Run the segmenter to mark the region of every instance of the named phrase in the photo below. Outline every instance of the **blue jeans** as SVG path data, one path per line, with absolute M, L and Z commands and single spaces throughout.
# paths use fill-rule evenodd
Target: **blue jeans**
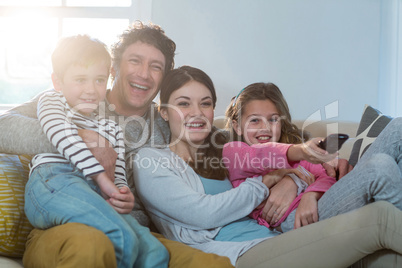
M 93 181 L 85 179 L 81 171 L 68 164 L 50 163 L 38 166 L 34 169 L 26 186 L 25 193 L 25 213 L 33 226 L 40 229 L 45 229 L 70 222 L 76 222 L 85 224 L 100 230 L 106 234 L 114 245 L 118 267 L 167 267 L 169 259 L 168 251 L 150 232 L 148 228 L 141 226 L 130 214 L 118 214 L 99 194 L 99 189 Z
M 364 154 L 353 170 L 333 185 L 321 198 L 318 202 L 318 212 L 320 221 L 361 207 L 373 202 L 381 200 L 388 201 L 398 208 L 402 210 L 402 118 L 394 118 L 387 126 Z M 295 214 L 294 210 L 281 225 L 283 231 L 287 231 L 293 229 Z

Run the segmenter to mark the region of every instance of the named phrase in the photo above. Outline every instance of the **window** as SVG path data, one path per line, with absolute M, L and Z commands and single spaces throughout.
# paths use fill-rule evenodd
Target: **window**
M 50 57 L 54 46 L 60 37 L 76 34 L 86 34 L 99 39 L 110 46 L 117 40 L 117 36 L 133 21 L 137 19 L 148 21 L 150 8 L 152 0 L 34 0 L 0 0 L 0 31 L 2 35 L 0 46 L 0 105 L 21 103 L 30 99 L 40 92 L 52 87 L 50 76 L 51 72 L 51 64 Z
M 396 69 L 397 76 L 396 83 L 396 101 L 394 104 L 396 107 L 396 111 L 395 116 L 402 116 L 402 104 L 401 106 L 402 100 L 402 16 L 401 18 L 402 6 L 401 2 L 400 0 L 396 3 L 398 3 L 397 8 L 397 20 L 398 18 L 397 25 L 398 25 L 397 30 L 397 39 L 398 49 L 396 55 L 397 66 Z
M 402 33 L 402 16 L 400 15 L 402 11 L 402 0 L 393 0 L 389 1 L 381 1 L 381 38 L 379 72 L 379 84 L 378 88 L 379 110 L 386 114 L 394 117 L 398 116 L 402 116 Z

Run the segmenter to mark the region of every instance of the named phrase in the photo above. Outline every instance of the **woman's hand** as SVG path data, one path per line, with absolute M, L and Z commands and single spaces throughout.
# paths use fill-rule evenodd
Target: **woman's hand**
M 315 164 L 319 164 L 330 161 L 338 156 L 338 152 L 331 154 L 319 147 L 318 146 L 319 141 L 323 140 L 323 138 L 314 138 L 302 144 L 296 144 L 289 147 L 287 156 L 289 162 L 295 162 L 305 160 L 311 163 Z
M 134 196 L 128 187 L 123 187 L 119 189 L 119 193 L 113 193 L 110 199 L 106 201 L 119 213 L 122 214 L 127 214 L 131 212 L 134 207 L 134 200 L 135 202 Z
M 262 211 L 262 217 L 271 225 L 277 222 L 284 215 L 295 198 L 297 194 L 297 187 L 293 180 L 288 176 L 286 176 L 281 180 L 274 186 L 270 189 L 270 193 L 268 198 Z M 273 176 L 278 176 L 285 170 L 277 170 L 270 173 Z
M 298 208 L 296 209 L 295 218 L 294 228 L 296 229 L 300 227 L 305 226 L 318 221 L 318 200 L 322 195 L 322 193 L 312 192 L 308 192 L 303 195 L 299 204 Z

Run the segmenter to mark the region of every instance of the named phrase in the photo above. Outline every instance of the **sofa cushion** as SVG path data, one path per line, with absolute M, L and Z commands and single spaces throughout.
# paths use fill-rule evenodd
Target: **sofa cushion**
M 28 177 L 28 166 L 29 158 L 22 156 L 4 154 L 0 154 L 0 255 L 11 257 L 21 257 L 23 254 L 27 237 L 32 228 L 24 213 L 24 195 L 25 187 Z
M 349 162 L 354 167 L 358 161 L 364 153 L 370 146 L 385 127 L 393 118 L 385 115 L 384 115 L 378 110 L 374 108 L 369 105 L 366 105 L 362 116 L 359 125 L 356 135 L 356 139 L 354 143 L 350 157 Z

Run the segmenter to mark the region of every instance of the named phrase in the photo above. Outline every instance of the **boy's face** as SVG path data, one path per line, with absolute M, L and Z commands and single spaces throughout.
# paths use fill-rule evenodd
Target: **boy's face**
M 71 65 L 66 71 L 63 78 L 61 79 L 54 74 L 52 76 L 53 83 L 56 90 L 62 92 L 67 101 L 70 106 L 82 114 L 88 115 L 94 111 L 98 106 L 100 101 L 103 101 L 106 95 L 107 83 L 109 76 L 109 66 L 103 63 L 96 63 L 88 66 L 80 65 Z
M 163 77 L 166 63 L 163 53 L 158 49 L 152 45 L 138 41 L 137 41 L 126 48 L 122 56 L 118 71 L 112 67 L 112 74 L 115 78 L 112 93 L 118 95 L 117 111 L 123 114 L 134 114 L 141 115 L 146 112 L 155 96 L 157 95 L 159 87 Z

